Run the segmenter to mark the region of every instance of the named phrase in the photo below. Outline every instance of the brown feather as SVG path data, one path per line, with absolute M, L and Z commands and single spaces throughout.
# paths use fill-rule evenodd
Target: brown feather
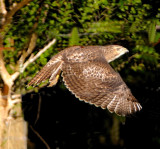
M 67 48 L 53 57 L 35 77 L 31 81 L 28 85 L 35 85 L 49 78 L 50 86 L 56 85 L 60 74 L 63 70 L 62 76 L 65 84 L 68 89 L 79 99 L 94 105 L 99 106 L 104 109 L 108 109 L 110 112 L 114 112 L 118 114 L 124 116 L 141 110 L 141 106 L 132 94 L 131 92 L 118 73 L 114 71 L 108 63 L 112 61 L 127 52 L 128 50 L 121 46 L 115 45 L 108 46 L 75 46 Z
M 62 76 L 66 86 L 76 97 L 83 101 L 87 102 L 96 106 L 101 106 L 103 109 L 108 108 L 109 111 L 117 113 L 119 115 L 123 115 L 123 116 L 134 113 L 135 112 L 140 110 L 141 108 L 137 106 L 137 101 L 133 96 L 128 88 L 119 75 L 115 72 L 113 70 L 109 65 L 107 62 L 102 61 L 98 60 L 99 61 L 80 63 L 70 63 L 68 62 L 64 64 L 62 68 L 63 72 Z M 92 74 L 96 74 L 99 73 L 98 75 L 94 75 Z M 95 72 L 98 71 L 100 72 Z
M 62 61 L 59 60 L 59 61 L 53 57 L 42 69 L 40 72 L 38 72 L 36 76 L 29 82 L 28 86 L 35 85 L 36 85 L 47 79 L 51 77 L 50 81 L 51 79 L 51 81 L 55 79 L 58 74 L 60 73 L 62 64 Z M 56 73 L 53 77 L 53 73 L 56 72 Z

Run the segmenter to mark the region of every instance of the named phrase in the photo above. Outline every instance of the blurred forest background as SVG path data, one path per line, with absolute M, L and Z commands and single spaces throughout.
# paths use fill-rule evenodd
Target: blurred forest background
M 28 149 L 43 149 L 47 148 L 56 149 L 96 149 L 113 148 L 115 149 L 122 148 L 126 149 L 151 147 L 155 149 L 160 147 L 160 48 L 160 0 L 124 0 L 28 0 L 0 0 L 0 86 L 0 108 L 5 114 L 0 113 L 0 139 L 1 147 L 7 149 L 11 148 L 20 149 L 25 148 L 27 143 Z M 65 87 L 61 78 L 56 87 L 46 88 L 47 81 L 35 87 L 26 87 L 27 84 L 33 77 L 47 62 L 52 56 L 67 47 L 74 45 L 107 45 L 109 44 L 119 44 L 129 49 L 129 54 L 125 55 L 119 59 L 111 63 L 114 69 L 119 72 L 126 83 L 131 89 L 133 94 L 141 104 L 143 108 L 140 112 L 126 118 L 122 118 L 101 109 L 79 101 Z M 27 128 L 19 137 L 23 137 L 23 139 L 16 138 L 17 132 L 11 131 L 11 127 L 16 130 L 20 121 L 23 121 L 23 117 L 25 119 L 24 123 L 19 127 Z M 15 142 L 20 145 L 19 140 L 24 140 L 22 147 L 17 147 L 10 142 Z

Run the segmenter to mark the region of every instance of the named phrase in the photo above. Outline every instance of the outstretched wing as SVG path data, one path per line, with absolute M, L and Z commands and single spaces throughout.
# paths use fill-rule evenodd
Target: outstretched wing
M 115 72 L 108 63 L 104 60 L 93 60 L 95 61 L 90 61 L 82 63 L 64 63 L 62 67 L 63 72 L 62 76 L 65 83 L 65 84 L 70 91 L 79 99 L 94 105 L 99 106 L 103 108 L 107 108 L 111 111 L 109 112 L 114 112 L 120 115 L 124 115 L 130 114 L 137 111 L 141 109 L 140 105 L 130 92 L 126 85 L 121 78 L 118 73 Z
M 49 81 L 52 85 L 56 84 L 58 79 L 57 76 L 58 75 L 60 74 L 63 61 L 62 61 L 56 57 L 53 57 L 41 70 L 41 71 L 37 73 L 35 77 L 29 82 L 28 86 L 35 85 L 36 85 L 49 78 L 51 79 Z
M 61 72 L 61 70 L 63 62 L 63 54 L 66 53 L 71 50 L 71 51 L 76 49 L 80 47 L 78 46 L 72 46 L 74 47 L 70 47 L 65 49 L 57 54 L 51 58 L 47 64 L 39 71 L 36 75 L 28 84 L 28 86 L 34 85 L 34 86 L 49 78 L 49 82 L 50 82 L 49 86 L 52 86 L 56 84 L 58 80 L 60 72 Z

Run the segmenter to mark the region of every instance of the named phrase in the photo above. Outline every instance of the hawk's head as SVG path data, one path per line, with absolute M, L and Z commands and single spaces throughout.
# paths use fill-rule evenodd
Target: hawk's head
M 109 46 L 105 46 L 104 50 L 106 61 L 107 59 L 108 63 L 112 61 L 113 61 L 121 56 L 126 53 L 129 52 L 127 49 L 119 45 L 107 45 Z

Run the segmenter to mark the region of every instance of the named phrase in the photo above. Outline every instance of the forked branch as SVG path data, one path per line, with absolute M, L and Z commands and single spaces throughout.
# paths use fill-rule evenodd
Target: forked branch
M 38 58 L 39 58 L 41 54 L 42 54 L 49 48 L 54 44 L 55 44 L 56 40 L 57 39 L 54 39 L 51 41 L 42 49 L 35 55 L 31 54 L 31 55 L 28 59 L 24 64 L 22 64 L 21 70 L 17 72 L 16 71 L 13 75 L 12 73 L 12 79 L 14 80 L 21 74 L 19 73 L 23 73 L 27 66 L 33 62 Z

